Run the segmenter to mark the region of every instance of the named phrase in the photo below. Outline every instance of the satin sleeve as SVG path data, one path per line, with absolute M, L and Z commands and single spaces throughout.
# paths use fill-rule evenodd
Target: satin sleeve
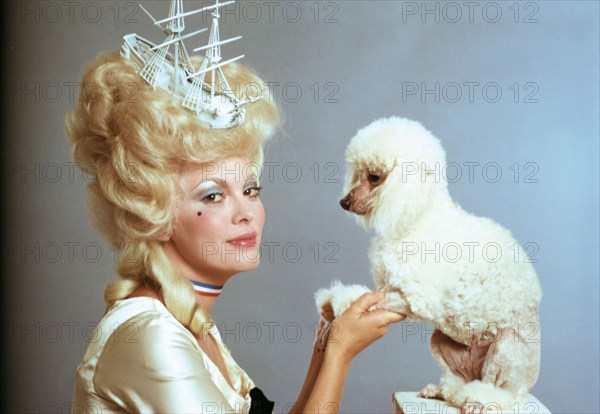
M 95 390 L 104 398 L 114 401 L 129 412 L 177 413 L 228 412 L 244 412 L 243 407 L 231 407 L 227 400 L 211 379 L 210 374 L 194 337 L 173 321 L 156 312 L 145 312 L 129 320 L 117 329 L 108 340 L 98 362 L 94 379 Z

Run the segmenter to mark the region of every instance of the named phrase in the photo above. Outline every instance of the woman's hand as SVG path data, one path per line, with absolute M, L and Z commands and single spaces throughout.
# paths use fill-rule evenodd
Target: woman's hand
M 387 331 L 389 324 L 404 320 L 407 316 L 397 313 L 382 309 L 367 311 L 370 307 L 378 302 L 386 295 L 382 292 L 371 292 L 363 294 L 349 309 L 335 319 L 331 305 L 325 305 L 321 312 L 321 318 L 318 324 L 311 362 L 303 387 L 296 402 L 288 413 L 293 414 L 310 412 L 327 413 L 338 413 L 344 384 L 353 358 L 370 344 L 384 335 Z M 326 343 L 325 352 L 319 352 L 323 350 L 321 339 Z
M 368 312 L 368 309 L 385 297 L 385 292 L 369 292 L 364 294 L 341 315 L 333 319 L 333 312 L 329 309 L 324 308 L 321 316 L 326 319 L 332 319 L 326 349 L 327 353 L 336 355 L 345 359 L 348 363 L 363 350 L 386 333 L 390 323 L 395 323 L 405 319 L 406 315 L 386 310 L 380 309 Z

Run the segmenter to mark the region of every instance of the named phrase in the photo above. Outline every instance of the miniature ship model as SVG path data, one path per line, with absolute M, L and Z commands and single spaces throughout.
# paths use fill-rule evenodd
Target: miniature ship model
M 219 8 L 234 3 L 234 0 L 219 4 L 219 0 L 214 5 L 183 13 L 182 0 L 172 0 L 168 18 L 158 21 L 145 9 L 140 5 L 142 9 L 167 36 L 161 44 L 156 45 L 134 33 L 124 36 L 121 55 L 135 64 L 141 77 L 154 88 L 158 87 L 165 90 L 181 100 L 184 107 L 194 112 L 200 121 L 216 129 L 229 128 L 243 122 L 245 114 L 244 104 L 257 101 L 260 97 L 238 99 L 233 92 L 221 67 L 245 57 L 243 55 L 224 61 L 221 56 L 221 45 L 239 40 L 242 36 L 221 40 L 219 34 Z M 184 35 L 185 26 L 184 17 L 207 11 L 212 11 L 212 22 L 208 44 L 193 50 L 196 51 L 206 50 L 206 57 L 197 72 L 194 68 L 184 44 L 183 40 L 199 34 L 208 29 L 203 29 Z M 211 73 L 210 82 L 204 81 L 207 73 Z M 172 55 L 169 51 L 172 45 L 174 49 Z

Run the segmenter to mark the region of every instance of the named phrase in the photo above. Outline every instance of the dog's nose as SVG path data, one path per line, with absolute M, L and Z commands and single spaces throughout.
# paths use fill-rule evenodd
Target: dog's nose
M 343 209 L 348 211 L 351 204 L 351 203 L 348 196 L 346 196 L 340 200 L 340 204 Z

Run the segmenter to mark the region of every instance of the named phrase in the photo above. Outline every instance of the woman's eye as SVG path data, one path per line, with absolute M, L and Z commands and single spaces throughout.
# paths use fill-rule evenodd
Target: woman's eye
M 222 200 L 223 194 L 216 192 L 215 193 L 211 193 L 204 196 L 201 201 L 206 202 L 212 203 L 213 202 L 218 202 Z
M 252 197 L 258 197 L 262 188 L 262 187 L 257 186 L 255 185 L 244 190 L 244 195 Z

